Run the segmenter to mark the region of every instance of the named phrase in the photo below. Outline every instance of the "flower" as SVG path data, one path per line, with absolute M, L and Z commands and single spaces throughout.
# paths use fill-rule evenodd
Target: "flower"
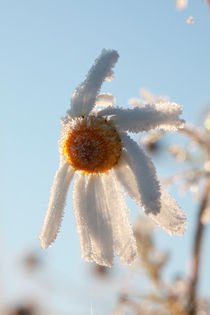
M 62 121 L 62 130 L 59 144 L 60 152 L 60 166 L 55 176 L 51 192 L 48 209 L 40 235 L 41 244 L 43 248 L 48 248 L 56 238 L 59 231 L 64 210 L 68 188 L 75 174 L 77 175 L 74 184 L 73 197 L 74 211 L 83 259 L 107 266 L 112 266 L 114 249 L 125 264 L 131 264 L 137 256 L 136 242 L 129 222 L 127 209 L 122 188 L 143 208 L 145 212 L 170 234 L 183 234 L 185 230 L 185 215 L 171 196 L 162 189 L 156 175 L 156 171 L 152 162 L 139 145 L 129 136 L 126 132 L 138 132 L 155 128 L 174 129 L 183 126 L 183 121 L 179 119 L 182 109 L 181 105 L 173 103 L 147 105 L 140 108 L 124 109 L 112 106 L 115 98 L 110 94 L 98 94 L 104 80 L 113 78 L 112 69 L 119 57 L 117 51 L 104 49 L 88 73 L 86 78 L 74 92 L 71 99 L 71 107 L 66 116 Z M 105 106 L 99 109 L 98 106 Z

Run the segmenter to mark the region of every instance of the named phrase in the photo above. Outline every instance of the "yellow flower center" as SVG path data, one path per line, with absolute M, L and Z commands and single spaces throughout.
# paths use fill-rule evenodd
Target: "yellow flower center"
M 117 164 L 121 154 L 121 148 L 122 146 L 120 137 L 112 123 L 101 117 L 90 116 L 85 118 L 77 118 L 74 122 L 66 131 L 62 141 L 62 150 L 65 158 L 74 169 L 83 171 L 87 173 L 99 173 L 107 171 Z

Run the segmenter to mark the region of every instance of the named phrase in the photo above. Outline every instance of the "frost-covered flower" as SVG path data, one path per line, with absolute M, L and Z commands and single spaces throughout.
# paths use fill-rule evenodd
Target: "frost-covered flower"
M 127 209 L 122 189 L 126 190 L 129 194 L 145 212 L 170 234 L 183 234 L 185 230 L 185 215 L 171 196 L 165 191 L 160 186 L 153 163 L 138 144 L 130 138 L 127 132 L 138 132 L 155 128 L 175 129 L 183 125 L 183 121 L 178 118 L 182 110 L 182 106 L 174 103 L 146 105 L 140 108 L 124 109 L 112 106 L 115 98 L 110 94 L 98 94 L 103 81 L 113 77 L 112 69 L 118 58 L 118 53 L 113 50 L 103 50 L 88 73 L 86 78 L 74 92 L 71 99 L 71 107 L 66 116 L 62 121 L 62 130 L 59 144 L 60 150 L 60 166 L 55 176 L 51 192 L 48 209 L 40 235 L 41 244 L 43 248 L 48 248 L 56 238 L 61 224 L 68 188 L 75 174 L 76 176 L 73 193 L 74 210 L 83 258 L 89 261 L 94 261 L 101 265 L 112 266 L 114 249 L 124 263 L 129 264 L 133 262 L 137 255 L 136 243 L 131 226 L 129 222 Z M 102 109 L 96 107 L 103 105 Z

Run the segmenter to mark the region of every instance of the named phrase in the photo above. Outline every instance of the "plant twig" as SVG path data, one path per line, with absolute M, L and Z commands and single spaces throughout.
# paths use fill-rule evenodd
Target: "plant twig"
M 201 222 L 201 217 L 207 205 L 209 192 L 210 192 L 210 180 L 208 179 L 207 179 L 205 184 L 203 196 L 201 200 L 198 216 L 197 222 L 197 226 L 195 235 L 194 246 L 192 261 L 192 275 L 189 291 L 189 302 L 188 306 L 189 310 L 189 315 L 195 315 L 196 313 L 196 306 L 197 308 L 196 301 L 196 293 L 197 285 L 199 277 L 200 257 L 202 241 L 203 237 L 204 230 L 204 226 Z
M 210 140 L 207 134 L 201 129 L 190 124 L 185 124 L 185 126 L 184 127 L 179 129 L 179 130 L 182 134 L 187 135 L 190 139 L 195 141 L 197 143 L 204 149 L 209 152 L 210 152 Z

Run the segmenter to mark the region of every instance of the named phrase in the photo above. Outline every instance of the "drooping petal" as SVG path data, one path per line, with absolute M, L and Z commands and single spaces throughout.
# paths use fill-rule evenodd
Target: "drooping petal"
M 80 240 L 80 244 L 83 258 L 89 261 L 98 263 L 99 265 L 112 266 L 113 256 L 113 246 L 112 227 L 111 223 L 110 212 L 105 201 L 103 185 L 101 180 L 101 176 L 95 175 L 90 175 L 86 184 L 84 174 L 78 176 L 75 182 L 73 200 L 74 198 L 74 208 L 77 227 Z
M 161 227 L 169 234 L 182 235 L 185 233 L 186 229 L 186 216 L 185 214 L 172 196 L 166 191 L 162 188 L 161 189 L 161 207 L 160 212 L 156 214 L 150 213 L 149 216 Z
M 68 163 L 64 162 L 60 166 L 58 170 L 55 175 L 53 183 L 51 190 L 50 198 L 47 212 L 39 237 L 41 241 L 41 246 L 44 248 L 48 248 L 51 244 L 56 238 L 60 227 L 63 215 L 66 199 L 68 188 L 74 175 L 74 171 L 72 167 Z
M 83 174 L 79 174 L 76 178 L 74 185 L 73 195 L 74 211 L 76 221 L 77 229 L 80 241 L 80 245 L 82 254 L 82 257 L 88 261 L 93 262 L 93 260 L 94 262 L 92 245 L 90 237 L 86 218 L 87 214 L 87 201 L 86 186 L 85 175 Z
M 158 213 L 160 210 L 160 185 L 156 175 L 156 171 L 154 166 L 151 160 L 145 153 L 142 148 L 140 148 L 138 144 L 127 135 L 125 134 L 121 134 L 121 138 L 127 151 L 128 155 L 128 161 L 127 161 L 135 176 L 136 181 L 141 198 L 142 205 L 147 213 Z
M 185 233 L 186 227 L 186 217 L 184 212 L 180 208 L 172 196 L 170 196 L 161 186 L 160 191 L 161 194 L 160 199 L 160 209 L 159 213 L 154 213 L 150 212 L 148 214 L 158 225 L 171 235 L 172 234 L 181 235 Z M 128 158 L 125 152 L 122 156 L 121 162 L 114 169 L 114 170 L 119 181 L 124 188 L 128 193 L 133 200 L 140 206 L 142 206 L 141 196 L 139 190 L 135 174 L 127 162 Z M 143 210 L 145 210 L 143 206 Z
M 113 105 L 116 101 L 115 97 L 112 94 L 108 93 L 103 93 L 99 95 L 96 98 L 96 100 L 95 105 L 98 106 L 109 106 Z
M 130 168 L 129 163 L 129 158 L 128 153 L 123 150 L 121 157 L 121 160 L 113 169 L 118 180 L 125 190 L 129 195 L 136 203 L 142 207 L 144 207 L 143 206 L 139 189 L 137 185 L 137 183 L 133 170 Z
M 126 109 L 109 107 L 104 109 L 100 111 L 100 115 L 113 115 L 112 119 L 119 130 L 124 131 L 136 132 L 147 131 L 157 128 L 171 131 L 183 127 L 184 121 L 178 117 L 182 112 L 182 106 L 179 104 L 167 102 L 149 105 L 145 105 L 141 107 L 135 107 L 131 109 Z
M 105 198 L 107 206 L 109 210 L 112 223 L 112 229 L 114 245 L 117 254 L 122 260 L 126 264 L 130 264 L 136 259 L 137 255 L 137 251 L 136 244 L 132 229 L 129 220 L 125 201 L 124 196 L 120 189 L 115 176 L 111 171 L 107 174 L 102 177 L 104 188 Z
M 111 218 L 112 214 L 108 208 L 104 196 L 104 189 L 103 184 L 101 178 L 103 177 L 99 175 L 91 175 L 88 180 L 87 185 L 87 214 L 86 218 L 93 251 L 93 255 L 94 261 L 101 265 L 111 266 L 113 259 L 113 245 L 112 224 L 111 226 L 112 218 Z
M 117 253 L 126 264 L 131 264 L 136 257 L 136 246 L 135 241 L 131 227 L 129 223 L 126 211 L 126 205 L 122 193 L 120 193 L 113 175 L 109 174 L 110 175 L 91 175 L 85 184 L 85 175 L 80 175 L 76 178 L 73 197 L 74 201 L 74 208 L 81 249 L 83 258 L 89 261 L 94 261 L 101 265 L 112 266 L 113 256 L 113 244 Z
M 98 94 L 102 84 L 106 78 L 110 78 L 112 75 L 112 69 L 117 61 L 119 56 L 116 50 L 109 50 L 103 49 L 99 57 L 96 59 L 94 64 L 89 71 L 86 78 L 74 92 L 71 98 L 71 108 L 68 114 L 73 118 L 83 115 L 87 115 L 92 109 L 95 105 L 96 99 L 97 94 Z

